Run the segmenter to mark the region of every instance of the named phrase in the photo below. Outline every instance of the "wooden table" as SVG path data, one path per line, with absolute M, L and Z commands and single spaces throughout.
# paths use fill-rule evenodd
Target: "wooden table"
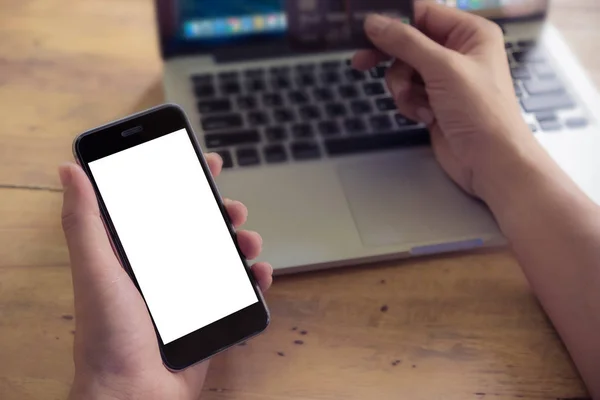
M 213 360 L 203 399 L 495 399 L 553 399 L 585 396 L 585 391 L 556 334 L 531 293 L 517 264 L 508 253 L 502 251 L 431 258 L 279 278 L 268 296 L 274 322 L 266 334 Z M 70 158 L 70 144 L 75 133 L 162 101 L 161 72 L 150 0 L 0 0 L 0 400 L 65 399 L 73 373 L 71 350 L 74 328 L 70 271 L 59 219 L 61 196 L 55 166 Z M 600 4 L 595 0 L 555 0 L 552 16 L 600 87 L 600 60 L 596 46 L 600 39 Z

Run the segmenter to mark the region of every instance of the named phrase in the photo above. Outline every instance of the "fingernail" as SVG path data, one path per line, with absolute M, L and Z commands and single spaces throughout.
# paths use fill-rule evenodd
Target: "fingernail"
M 70 186 L 72 178 L 72 173 L 71 164 L 69 163 L 64 163 L 66 164 L 62 164 L 59 168 L 59 176 L 63 189 L 67 189 Z
M 417 116 L 421 122 L 425 123 L 427 125 L 431 125 L 434 121 L 434 117 L 433 111 L 427 108 L 419 108 L 416 112 Z
M 367 18 L 365 24 L 365 29 L 368 34 L 372 36 L 377 36 L 392 22 L 392 18 L 379 14 L 370 14 Z
M 408 89 L 409 85 L 406 81 L 396 81 L 392 80 L 390 84 L 390 89 L 392 94 L 397 98 L 401 95 L 400 94 Z

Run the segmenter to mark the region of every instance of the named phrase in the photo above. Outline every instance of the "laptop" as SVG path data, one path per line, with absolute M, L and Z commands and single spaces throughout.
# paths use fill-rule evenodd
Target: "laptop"
M 246 228 L 260 232 L 264 240 L 262 259 L 270 261 L 278 274 L 500 245 L 506 243 L 486 206 L 465 194 L 447 178 L 434 159 L 425 127 L 398 114 L 384 84 L 385 63 L 365 73 L 353 70 L 348 63 L 353 51 L 297 53 L 288 46 L 284 0 L 156 0 L 167 100 L 183 106 L 204 149 L 222 154 L 225 169 L 217 181 L 222 196 L 244 201 L 250 211 Z M 545 19 L 549 5 L 545 0 L 445 0 L 446 4 L 481 14 L 500 23 L 506 34 L 506 51 L 523 115 L 535 136 L 567 172 L 596 202 L 600 202 L 600 96 L 558 31 Z

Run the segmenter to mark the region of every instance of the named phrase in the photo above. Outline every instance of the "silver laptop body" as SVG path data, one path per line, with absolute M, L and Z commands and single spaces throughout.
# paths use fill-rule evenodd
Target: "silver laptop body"
M 444 175 L 428 147 L 424 128 L 405 119 L 389 106 L 388 93 L 379 93 L 384 68 L 359 76 L 347 71 L 350 52 L 308 54 L 280 54 L 276 46 L 269 50 L 254 43 L 239 53 L 240 48 L 174 52 L 165 55 L 164 80 L 167 100 L 181 105 L 186 111 L 205 151 L 221 151 L 229 165 L 217 180 L 222 196 L 243 201 L 250 211 L 246 228 L 260 232 L 264 240 L 262 259 L 272 263 L 278 274 L 499 245 L 505 242 L 490 213 L 482 203 L 467 196 Z M 540 15 L 536 18 L 504 20 L 508 54 L 525 118 L 541 143 L 570 175 L 596 202 L 600 202 L 600 98 L 592 83 L 556 29 Z M 165 54 L 165 4 L 157 0 L 163 48 Z M 279 88 L 277 74 L 289 74 L 290 88 Z M 323 100 L 316 91 L 323 87 L 333 92 L 333 99 Z M 339 74 L 339 81 L 326 83 L 328 70 Z M 307 99 L 296 99 L 289 93 L 297 89 L 305 92 Z M 305 74 L 317 77 L 314 84 L 299 83 Z M 273 115 L 279 109 L 291 110 L 293 121 L 287 122 L 285 113 Z M 281 101 L 263 97 L 273 93 L 282 95 Z M 263 76 L 266 87 L 254 83 Z M 340 85 L 357 89 L 340 91 Z

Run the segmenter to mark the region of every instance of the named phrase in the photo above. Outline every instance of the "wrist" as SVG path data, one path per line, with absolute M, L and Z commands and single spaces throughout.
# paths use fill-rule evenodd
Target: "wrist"
M 490 208 L 499 203 L 506 200 L 506 197 L 530 185 L 539 178 L 540 173 L 549 163 L 553 163 L 549 156 L 537 141 L 524 123 L 520 123 L 510 127 L 504 127 L 494 134 L 488 135 L 482 135 L 484 139 L 478 144 L 474 161 L 472 167 L 472 187 L 475 195 L 485 202 Z
M 473 171 L 473 189 L 476 195 L 487 204 L 501 226 L 506 222 L 514 219 L 515 215 L 525 212 L 530 212 L 549 202 L 572 205 L 579 204 L 584 206 L 590 204 L 590 200 L 552 158 L 534 137 L 525 124 L 523 132 L 516 131 L 496 136 L 500 139 L 485 151 L 480 152 L 485 158 Z
M 69 395 L 68 400 L 129 400 L 129 398 L 115 391 L 97 380 L 83 377 L 76 377 L 72 385 Z

